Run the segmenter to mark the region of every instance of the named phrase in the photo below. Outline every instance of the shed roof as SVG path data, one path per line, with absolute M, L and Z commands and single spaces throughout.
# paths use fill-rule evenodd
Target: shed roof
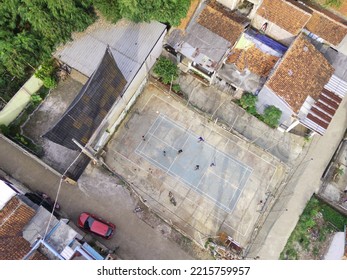
M 248 18 L 240 14 L 236 11 L 232 11 L 215 1 L 211 1 L 204 9 L 199 16 L 197 22 L 201 25 L 213 32 L 217 34 L 231 43 L 233 46 L 237 40 L 244 30 L 245 26 L 250 22 Z
M 334 69 L 319 51 L 307 40 L 303 34 L 300 34 L 292 44 L 273 74 L 267 82 L 267 86 L 273 90 L 278 96 L 282 97 L 293 110 L 294 112 L 298 112 L 308 96 L 310 96 L 316 100 L 321 93 L 324 86 L 328 82 L 334 71 Z
M 310 19 L 306 25 L 306 29 L 330 43 L 336 46 L 344 39 L 347 34 L 347 26 L 334 20 L 323 14 L 315 11 Z
M 261 5 L 257 10 L 257 14 L 270 21 L 292 34 L 297 35 L 309 20 L 311 16 L 312 11 L 303 5 L 295 1 L 275 0 L 264 0 Z
M 99 21 L 90 26 L 85 32 L 75 35 L 74 40 L 68 43 L 56 51 L 54 56 L 88 77 L 92 75 L 103 56 L 107 46 L 109 46 L 111 51 L 117 62 L 118 66 L 126 80 L 130 82 L 137 72 L 152 50 L 154 46 L 166 29 L 164 24 L 154 21 L 147 23 L 135 23 L 124 19 L 114 24 L 109 24 Z
M 35 211 L 24 203 L 20 201 L 17 197 L 13 197 L 5 206 L 0 212 L 0 260 L 19 260 L 23 258 L 30 250 L 30 243 L 22 237 L 22 230 L 33 217 L 35 215 Z M 36 252 L 32 257 L 32 259 L 48 259 L 40 253 Z
M 104 51 L 104 56 L 95 72 L 89 79 L 62 117 L 54 127 L 43 136 L 49 139 L 49 140 L 73 150 L 79 150 L 78 146 L 71 140 L 74 139 L 83 145 L 86 145 L 89 139 L 104 119 L 116 100 L 122 93 L 124 88 L 127 83 L 117 65 L 109 48 Z

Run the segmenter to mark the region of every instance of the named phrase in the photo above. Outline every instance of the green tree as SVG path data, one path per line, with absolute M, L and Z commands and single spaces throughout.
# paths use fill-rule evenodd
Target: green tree
M 170 60 L 164 57 L 160 57 L 154 67 L 153 70 L 154 73 L 159 76 L 159 77 L 164 84 L 168 84 L 178 78 L 178 69 L 177 65 Z
M 282 111 L 276 107 L 272 105 L 265 108 L 263 115 L 263 121 L 271 127 L 274 128 L 278 126 L 282 113 Z
M 0 93 L 9 91 L 8 86 L 15 86 L 12 80 L 22 81 L 29 77 L 43 61 L 50 57 L 56 45 L 66 41 L 70 38 L 73 31 L 81 31 L 94 21 L 95 17 L 91 0 L 2 0 L 0 8 Z M 9 90 L 16 92 L 18 88 Z
M 186 16 L 191 0 L 94 0 L 95 7 L 109 20 L 116 23 L 121 18 L 126 18 L 133 21 L 138 22 L 155 20 L 175 26 L 180 25 L 180 20 Z
M 240 100 L 240 104 L 242 108 L 249 112 L 255 110 L 255 106 L 257 101 L 257 96 L 256 96 L 249 92 L 245 92 L 242 96 Z

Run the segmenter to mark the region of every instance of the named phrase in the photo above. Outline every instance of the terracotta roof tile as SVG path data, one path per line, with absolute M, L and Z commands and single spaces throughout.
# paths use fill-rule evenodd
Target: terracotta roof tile
M 22 237 L 22 231 L 25 225 L 31 220 L 35 213 L 35 211 L 15 197 L 13 197 L 5 206 L 0 212 L 0 260 L 18 260 L 23 258 L 30 250 L 30 243 Z M 31 259 L 48 259 L 39 253 L 35 253 Z
M 257 14 L 281 27 L 292 34 L 297 35 L 302 29 L 311 17 L 310 10 L 304 6 L 294 1 L 274 0 L 264 0 L 260 7 L 257 9 Z
M 249 20 L 244 16 L 237 13 L 237 11 L 232 11 L 226 8 L 222 5 L 212 0 L 204 9 L 199 16 L 197 22 L 201 25 L 225 39 L 229 41 L 233 46 L 237 40 L 244 30 L 245 26 L 249 23 Z
M 267 82 L 267 86 L 273 90 L 276 94 L 284 99 L 293 110 L 294 112 L 298 112 L 306 99 L 308 95 L 315 99 L 320 95 L 325 84 L 328 82 L 334 71 L 333 67 L 328 62 L 320 52 L 316 50 L 314 46 L 307 40 L 303 34 L 300 34 L 290 47 L 277 68 L 274 73 Z
M 252 47 L 243 50 L 239 49 L 233 49 L 232 54 L 228 58 L 227 63 L 235 63 L 236 67 L 241 71 L 247 68 L 253 73 L 262 76 L 268 76 L 270 72 L 275 65 L 279 58 L 275 56 L 270 55 L 263 52 L 253 45 Z
M 309 31 L 313 33 L 322 38 L 328 42 L 336 46 L 342 41 L 347 34 L 347 27 L 340 23 L 338 23 L 324 15 L 317 12 L 314 12 L 311 18 L 307 24 L 306 27 Z

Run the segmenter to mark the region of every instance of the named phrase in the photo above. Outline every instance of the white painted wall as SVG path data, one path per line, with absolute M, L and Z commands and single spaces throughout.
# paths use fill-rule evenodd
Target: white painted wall
M 292 115 L 294 114 L 294 113 L 284 100 L 277 96 L 271 89 L 266 86 L 264 86 L 258 95 L 258 100 L 256 104 L 256 106 L 258 113 L 263 113 L 264 110 L 267 106 L 272 105 L 276 106 L 278 108 L 282 111 L 282 115 L 279 123 L 289 127 L 293 121 Z
M 266 21 L 268 24 L 265 34 L 268 36 L 285 45 L 288 46 L 295 40 L 295 35 L 292 34 L 275 24 L 269 21 L 257 14 L 253 18 L 252 22 L 252 26 L 259 30 Z
M 338 51 L 347 56 L 347 36 L 345 36 L 345 37 L 341 42 L 336 48 Z
M 241 2 L 241 0 L 217 0 L 217 2 L 221 3 L 223 5 L 232 10 L 235 9 L 239 2 Z

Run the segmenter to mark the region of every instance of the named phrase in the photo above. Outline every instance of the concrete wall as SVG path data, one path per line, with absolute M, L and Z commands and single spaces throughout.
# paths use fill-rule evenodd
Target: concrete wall
M 31 100 L 31 95 L 35 94 L 39 90 L 43 84 L 41 80 L 37 78 L 33 75 L 19 90 L 12 98 L 7 104 L 0 112 L 0 124 L 8 125 L 17 118 L 17 117 L 26 107 Z
M 106 143 L 116 128 L 126 115 L 128 111 L 140 93 L 146 81 L 147 76 L 150 70 L 153 66 L 160 55 L 162 51 L 162 47 L 163 41 L 166 31 L 165 31 L 159 39 L 149 55 L 128 87 L 124 93 L 122 97 L 117 100 L 105 119 L 91 138 L 89 143 L 98 150 L 101 147 Z
M 294 41 L 295 37 L 296 36 L 292 34 L 275 24 L 256 14 L 252 20 L 252 26 L 256 28 L 256 29 L 260 29 L 265 22 L 269 23 L 268 24 L 265 34 L 268 36 L 285 45 L 288 46 Z
M 264 86 L 258 95 L 258 100 L 256 105 L 258 113 L 263 113 L 264 110 L 267 106 L 272 105 L 276 106 L 278 108 L 282 111 L 282 115 L 280 120 L 280 124 L 282 124 L 288 127 L 292 122 L 292 117 L 291 117 L 294 113 L 288 105 L 280 98 L 269 88 L 266 86 Z
M 347 36 L 345 36 L 345 37 L 341 42 L 336 48 L 338 51 L 347 56 Z
M 232 10 L 235 9 L 239 2 L 241 2 L 241 0 L 217 0 L 217 2 L 221 3 L 223 5 Z

